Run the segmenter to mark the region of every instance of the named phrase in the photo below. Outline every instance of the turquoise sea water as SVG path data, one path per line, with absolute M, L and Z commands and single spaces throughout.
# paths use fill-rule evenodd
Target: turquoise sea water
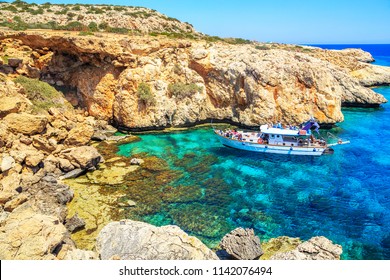
M 390 104 L 385 104 L 377 109 L 343 109 L 345 121 L 331 132 L 344 139 L 351 140 L 351 144 L 336 147 L 334 155 L 326 155 L 319 157 L 307 157 L 281 156 L 257 154 L 227 148 L 221 145 L 213 134 L 211 128 L 198 128 L 175 133 L 145 134 L 140 136 L 142 141 L 120 146 L 119 154 L 130 156 L 144 152 L 151 156 L 157 156 L 167 161 L 170 169 L 182 174 L 169 182 L 169 188 L 184 190 L 188 197 L 184 199 L 165 200 L 162 206 L 141 218 L 146 221 L 157 225 L 176 224 L 191 235 L 197 236 L 212 248 L 228 232 L 237 227 L 246 227 L 253 228 L 260 238 L 265 239 L 284 235 L 308 239 L 313 236 L 322 235 L 343 246 L 343 259 L 390 259 L 390 187 L 390 146 L 387 142 L 390 138 Z M 390 100 L 390 87 L 379 87 L 374 89 Z M 383 61 L 390 66 L 390 50 Z

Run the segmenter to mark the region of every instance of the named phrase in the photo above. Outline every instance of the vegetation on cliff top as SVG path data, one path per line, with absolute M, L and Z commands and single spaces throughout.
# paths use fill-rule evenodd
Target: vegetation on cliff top
M 23 1 L 18 0 L 11 3 L 0 3 L 0 14 L 2 18 L 0 25 L 16 30 L 35 29 L 51 29 L 70 30 L 66 27 L 72 22 L 79 22 L 83 27 L 83 31 L 90 31 L 95 32 L 100 31 L 120 33 L 137 32 L 142 34 L 146 34 L 150 32 L 190 33 L 197 33 L 189 23 L 184 23 L 174 18 L 169 17 L 151 9 L 141 7 L 127 6 L 99 5 L 77 4 L 52 4 L 48 2 L 40 5 L 34 3 L 30 4 Z M 103 24 L 104 28 L 100 28 L 96 30 L 92 30 L 89 26 L 90 22 L 94 22 L 98 25 Z M 20 21 L 15 22 L 14 16 L 18 16 L 23 19 L 23 25 Z
M 138 35 L 163 36 L 174 39 L 187 39 L 194 40 L 203 39 L 209 42 L 216 42 L 220 41 L 232 44 L 245 44 L 252 43 L 252 41 L 239 38 L 221 38 L 217 36 L 211 36 L 202 34 L 197 32 L 190 23 L 182 22 L 175 18 L 169 17 L 151 9 L 141 7 L 127 6 L 101 5 L 77 4 L 52 4 L 48 2 L 40 5 L 33 3 L 30 4 L 20 0 L 17 0 L 11 3 L 0 3 L 0 15 L 3 17 L 0 20 L 0 26 L 7 27 L 14 30 L 43 29 L 74 31 L 80 31 L 79 35 L 94 35 L 94 32 L 105 32 L 134 35 Z

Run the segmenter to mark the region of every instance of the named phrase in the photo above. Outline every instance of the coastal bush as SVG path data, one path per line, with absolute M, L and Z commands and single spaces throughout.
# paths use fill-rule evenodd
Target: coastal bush
M 12 2 L 13 5 L 18 6 L 26 6 L 30 5 L 26 2 L 19 0 L 14 0 L 16 1 Z
M 114 10 L 117 11 L 122 11 L 126 10 L 126 8 L 121 6 L 118 6 L 114 7 Z
M 138 11 L 134 12 L 125 12 L 124 15 L 130 16 L 136 18 L 147 18 L 153 16 L 153 13 L 150 13 L 146 11 Z
M 230 44 L 248 44 L 253 43 L 249 40 L 244 39 L 240 38 L 225 38 L 224 41 Z
M 44 14 L 44 10 L 42 8 L 36 9 L 29 8 L 25 11 L 28 12 L 33 15 L 35 15 Z
M 58 91 L 53 87 L 46 83 L 38 80 L 29 78 L 23 76 L 19 76 L 13 81 L 19 84 L 23 87 L 28 98 L 32 101 L 33 105 L 33 112 L 39 112 L 46 111 L 52 107 L 60 108 L 65 107 L 71 108 L 71 105 L 65 101 L 62 93 Z
M 81 36 L 92 36 L 95 34 L 93 32 L 89 31 L 80 31 L 78 35 Z
M 117 27 L 111 27 L 109 26 L 106 30 L 107 32 L 114 33 L 123 34 L 127 34 L 129 33 L 129 29 L 125 28 Z
M 68 13 L 69 9 L 67 8 L 65 8 L 59 11 L 56 11 L 55 14 L 58 15 L 66 15 Z
M 217 36 L 213 36 L 205 35 L 204 38 L 205 40 L 212 43 L 213 42 L 223 41 L 223 39 L 222 38 Z
M 100 30 L 105 30 L 109 27 L 108 23 L 104 22 L 103 22 L 99 24 L 98 27 Z
M 70 12 L 68 12 L 67 15 L 68 19 L 73 19 L 76 15 L 76 13 Z
M 26 30 L 28 27 L 27 23 L 24 22 L 20 17 L 21 16 L 15 16 L 12 20 L 3 21 L 1 24 L 0 22 L 0 26 L 8 27 L 8 28 L 19 31 L 24 30 Z
M 256 45 L 255 48 L 259 50 L 269 50 L 270 48 L 268 46 L 264 45 Z
M 78 5 L 74 6 L 72 8 L 73 11 L 80 11 L 81 9 L 82 8 Z
M 181 83 L 183 82 L 179 82 L 177 83 L 169 84 L 168 89 L 170 96 L 175 96 L 180 98 L 189 97 L 197 93 L 202 91 L 202 87 L 199 86 L 194 83 L 187 84 Z
M 14 12 L 16 12 L 14 13 L 18 12 L 18 9 L 14 6 L 11 5 L 1 8 L 1 10 L 9 11 Z
M 89 30 L 93 32 L 95 32 L 99 31 L 99 30 L 98 26 L 96 22 L 90 22 L 88 25 Z
M 142 103 L 143 102 L 146 105 L 155 105 L 155 100 L 150 87 L 148 84 L 141 82 L 143 83 L 140 83 L 137 89 L 137 93 L 138 97 Z
M 85 13 L 90 14 L 104 14 L 105 12 L 105 11 L 99 8 L 97 8 L 93 6 Z
M 69 23 L 65 26 L 59 28 L 61 29 L 71 31 L 87 31 L 88 29 L 88 27 L 81 23 L 77 21 L 74 21 Z

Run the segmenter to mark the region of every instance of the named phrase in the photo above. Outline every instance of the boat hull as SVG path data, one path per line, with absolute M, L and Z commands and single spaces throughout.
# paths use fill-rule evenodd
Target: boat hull
M 299 155 L 318 156 L 322 155 L 326 149 L 326 147 L 293 147 L 278 145 L 272 145 L 262 144 L 251 142 L 241 141 L 235 140 L 216 134 L 223 145 L 229 147 L 233 148 L 247 151 L 265 153 L 278 154 L 295 155 Z

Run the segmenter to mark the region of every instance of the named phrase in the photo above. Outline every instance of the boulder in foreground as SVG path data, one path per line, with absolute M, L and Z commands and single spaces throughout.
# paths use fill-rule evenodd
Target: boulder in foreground
M 232 231 L 224 236 L 220 244 L 223 249 L 230 255 L 235 259 L 244 260 L 251 260 L 258 259 L 263 253 L 261 246 L 260 239 L 259 237 L 255 235 L 253 229 L 236 228 Z
M 278 253 L 271 257 L 271 260 L 339 260 L 342 253 L 342 247 L 334 243 L 328 239 L 322 236 L 316 236 L 305 242 L 301 244 L 295 249 L 291 251 L 283 253 Z
M 113 259 L 136 260 L 218 260 L 216 254 L 204 245 L 200 240 L 195 237 L 189 236 L 177 226 L 167 226 L 157 227 L 146 223 L 129 220 L 123 220 L 119 222 L 113 222 L 105 226 L 98 235 L 96 247 L 101 259 Z

